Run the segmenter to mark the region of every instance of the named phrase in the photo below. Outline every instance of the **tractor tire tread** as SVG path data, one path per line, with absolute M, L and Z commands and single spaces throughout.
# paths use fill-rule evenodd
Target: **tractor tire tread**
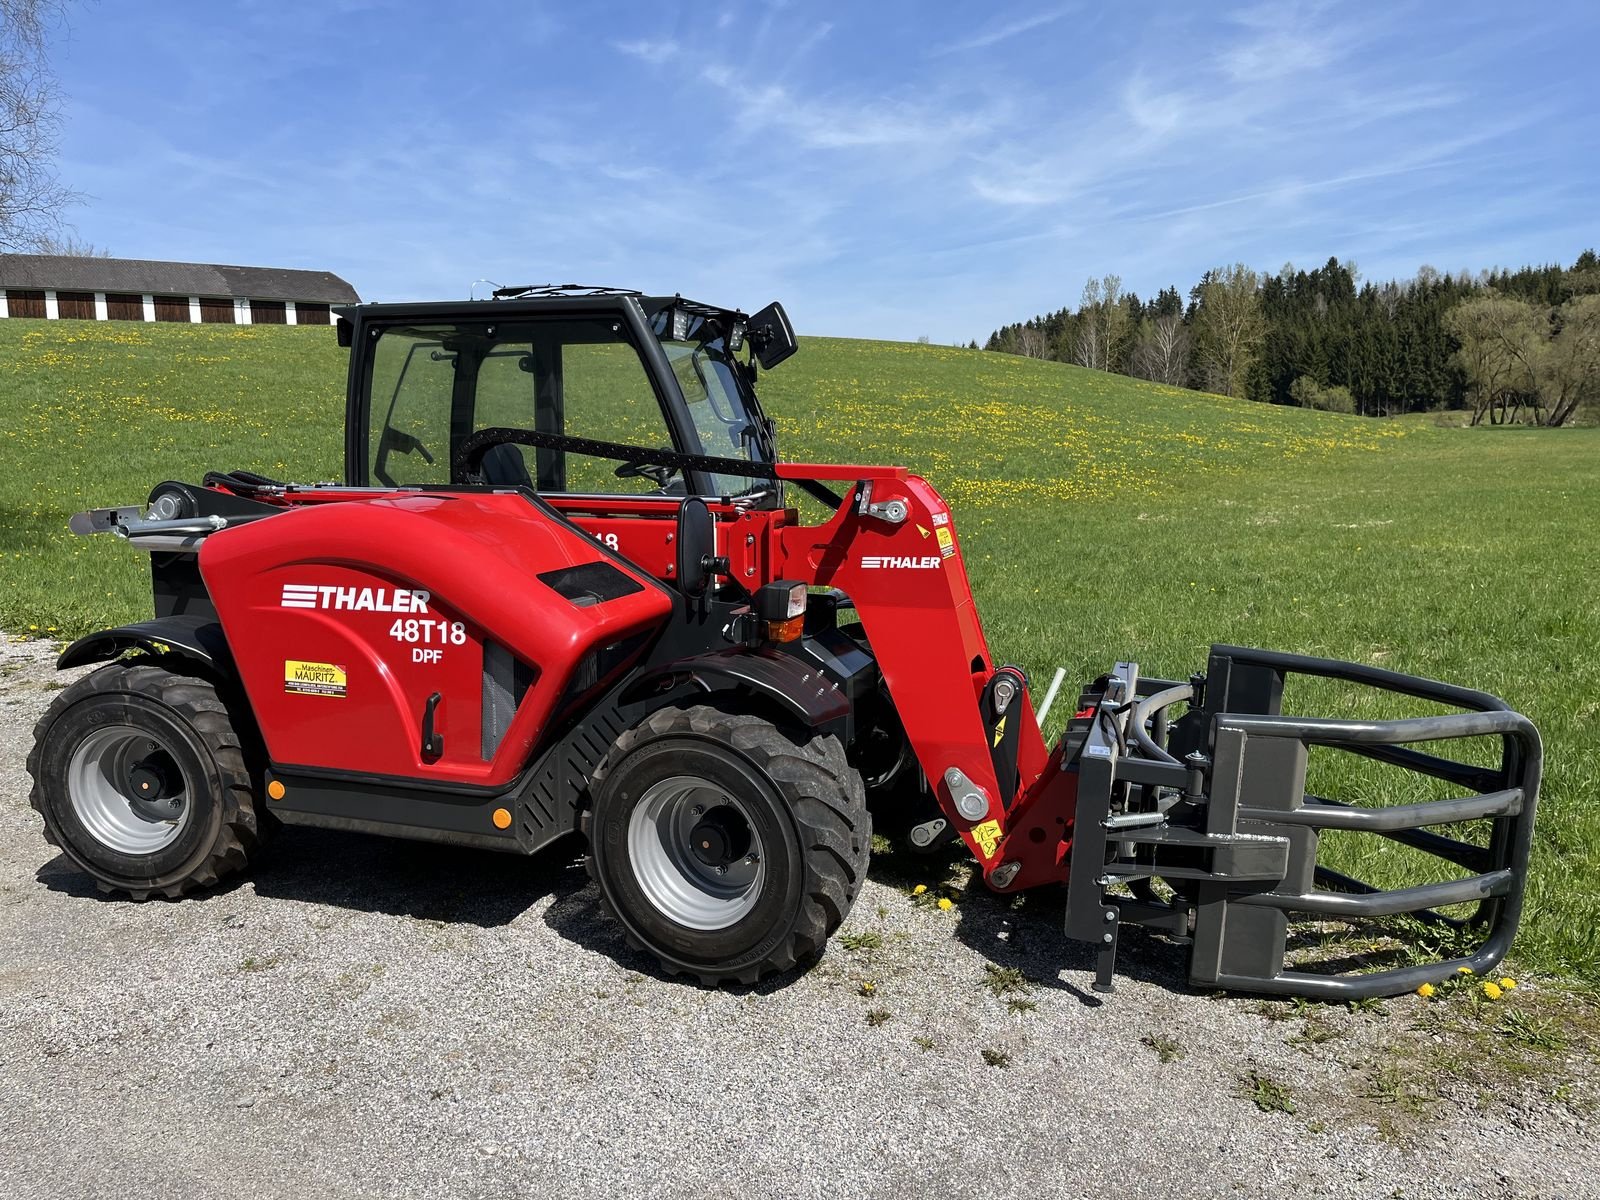
M 134 694 L 162 704 L 184 720 L 210 754 L 220 783 L 217 800 L 222 810 L 219 829 L 205 856 L 180 880 L 156 886 L 132 886 L 95 877 L 96 888 L 109 895 L 122 894 L 140 902 L 156 895 L 175 900 L 191 891 L 209 888 L 246 868 L 253 851 L 262 845 L 265 823 L 259 819 L 252 773 L 242 741 L 226 706 L 210 682 L 143 658 L 108 663 L 61 691 L 37 723 L 26 767 L 33 780 L 29 798 L 31 806 L 44 818 L 47 806 L 39 776 L 44 742 L 53 724 L 72 706 L 91 696 Z M 49 845 L 63 848 L 47 817 L 43 832 Z

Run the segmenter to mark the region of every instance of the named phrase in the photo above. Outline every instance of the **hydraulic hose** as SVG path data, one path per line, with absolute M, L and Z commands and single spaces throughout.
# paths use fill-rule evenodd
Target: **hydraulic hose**
M 1150 736 L 1145 727 L 1151 714 L 1174 704 L 1192 699 L 1194 694 L 1193 685 L 1182 684 L 1137 701 L 1133 708 L 1130 721 L 1130 729 L 1136 742 L 1144 756 L 1163 762 L 1178 765 L 1178 760 Z

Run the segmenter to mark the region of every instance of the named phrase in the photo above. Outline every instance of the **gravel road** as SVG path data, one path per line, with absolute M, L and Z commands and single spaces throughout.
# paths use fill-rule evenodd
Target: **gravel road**
M 845 930 L 868 942 L 851 951 L 837 939 L 812 971 L 744 991 L 708 992 L 663 978 L 607 924 L 570 848 L 524 860 L 309 830 L 285 830 L 242 882 L 182 903 L 105 900 L 42 839 L 23 767 L 33 724 L 60 684 L 46 643 L 0 644 L 0 1125 L 0 1197 L 56 1197 L 1119 1196 L 1600 1197 L 1596 1066 L 1574 1049 L 1500 1075 L 1436 1077 L 1454 1041 L 1411 996 L 1370 1013 L 1204 996 L 1182 985 L 1176 949 L 1130 935 L 1118 993 L 1102 999 L 1087 992 L 1087 958 L 1067 946 L 1048 905 L 1016 910 L 986 894 L 964 895 L 948 913 L 913 901 L 892 871 L 868 884 Z M 1020 969 L 1030 990 L 1006 993 L 991 967 Z

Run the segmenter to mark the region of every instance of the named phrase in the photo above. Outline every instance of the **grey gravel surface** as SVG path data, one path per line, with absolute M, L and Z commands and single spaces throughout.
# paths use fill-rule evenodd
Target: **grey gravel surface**
M 1087 993 L 1087 959 L 1067 946 L 1048 903 L 1016 910 L 988 895 L 965 896 L 949 913 L 911 900 L 898 877 L 873 879 L 845 930 L 880 935 L 882 946 L 849 951 L 836 940 L 812 971 L 743 991 L 709 992 L 664 978 L 605 921 L 572 847 L 524 860 L 307 830 L 285 830 L 242 881 L 200 898 L 140 904 L 104 899 L 41 838 L 23 767 L 33 724 L 60 684 L 45 643 L 0 645 L 0 1161 L 0 1197 L 1057 1196 L 1600 1197 L 1592 1063 L 1570 1060 L 1486 1098 L 1477 1086 L 1444 1079 L 1425 1111 L 1405 1115 L 1363 1097 L 1384 1061 L 1409 1061 L 1417 999 L 1395 1000 L 1373 1015 L 1327 1009 L 1316 1019 L 1337 1034 L 1322 1044 L 1295 1043 L 1296 1020 L 1267 1020 L 1258 1001 L 1197 995 L 1181 984 L 1177 949 L 1130 936 L 1119 991 L 1104 1001 Z M 1264 1112 L 1245 1094 L 1251 1072 L 1287 1087 L 1295 1112 Z M 1002 998 L 985 987 L 989 965 L 1021 969 L 1032 990 Z M 1147 1042 L 1166 1038 L 1182 1056 L 1164 1064 Z

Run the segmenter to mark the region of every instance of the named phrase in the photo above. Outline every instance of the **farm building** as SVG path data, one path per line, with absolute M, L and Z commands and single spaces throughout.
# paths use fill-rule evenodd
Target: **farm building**
M 359 296 L 347 282 L 330 272 L 77 256 L 0 254 L 0 317 L 19 318 L 152 321 L 203 323 L 329 325 L 331 305 L 358 302 Z

